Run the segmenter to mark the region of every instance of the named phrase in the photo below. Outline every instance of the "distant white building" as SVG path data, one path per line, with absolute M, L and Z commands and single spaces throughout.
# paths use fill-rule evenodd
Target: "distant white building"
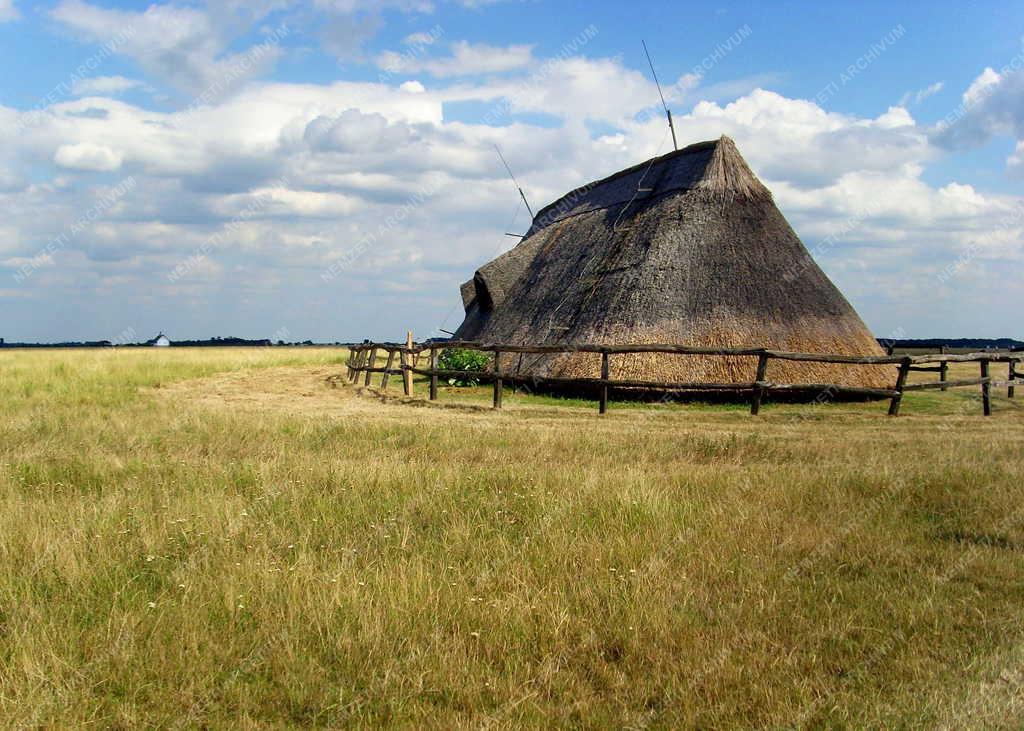
M 161 332 L 157 337 L 149 342 L 152 346 L 157 347 L 168 347 L 172 344 L 168 337 Z

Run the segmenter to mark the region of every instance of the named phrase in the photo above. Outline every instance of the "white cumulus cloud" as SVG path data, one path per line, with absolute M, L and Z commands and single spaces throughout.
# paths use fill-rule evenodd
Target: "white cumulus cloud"
M 509 72 L 529 65 L 533 60 L 532 45 L 516 45 L 500 47 L 483 44 L 473 44 L 466 41 L 457 41 L 451 45 L 451 55 L 442 57 L 423 57 L 418 53 L 389 51 L 379 54 L 375 59 L 375 63 L 384 71 L 391 74 L 424 72 L 440 78 Z
M 79 144 L 63 145 L 58 147 L 54 156 L 54 162 L 61 167 L 77 170 L 105 172 L 115 170 L 121 166 L 123 156 L 107 146 L 84 142 Z
M 50 13 L 50 17 L 85 40 L 108 45 L 114 37 L 123 41 L 113 45 L 116 52 L 134 60 L 151 75 L 189 94 L 221 97 L 272 67 L 282 53 L 274 38 L 237 53 L 230 53 L 227 49 L 233 39 L 227 24 L 218 23 L 214 15 L 197 7 L 153 4 L 143 11 L 128 11 L 105 8 L 79 0 L 62 0 Z M 288 33 L 286 25 L 278 35 Z
M 120 75 L 110 76 L 88 77 L 76 80 L 72 86 L 72 93 L 77 96 L 115 96 L 134 89 L 145 87 L 144 82 L 134 79 L 130 79 Z

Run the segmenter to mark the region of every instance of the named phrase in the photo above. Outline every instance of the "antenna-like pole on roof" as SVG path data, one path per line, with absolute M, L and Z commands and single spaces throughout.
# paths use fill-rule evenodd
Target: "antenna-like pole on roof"
M 497 153 L 513 182 L 516 186 L 522 199 L 525 204 L 532 219 L 534 215 L 523 190 L 519 185 L 501 151 L 496 143 L 494 146 Z
M 661 101 L 666 114 L 672 137 L 674 150 L 678 150 L 672 115 L 666 103 L 648 50 L 645 41 L 641 41 L 654 79 L 657 86 Z

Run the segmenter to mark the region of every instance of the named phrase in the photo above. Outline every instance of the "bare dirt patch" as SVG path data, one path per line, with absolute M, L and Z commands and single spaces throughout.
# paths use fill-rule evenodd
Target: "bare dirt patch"
M 285 367 L 252 369 L 222 373 L 208 377 L 177 382 L 146 390 L 158 396 L 218 409 L 227 408 L 265 411 L 269 410 L 295 415 L 348 417 L 358 415 L 371 415 L 377 418 L 396 418 L 407 420 L 422 411 L 409 406 L 423 407 L 431 412 L 431 418 L 455 411 L 491 413 L 490 408 L 464 403 L 432 403 L 422 398 L 402 396 L 400 382 L 396 393 L 382 394 L 376 389 L 353 385 L 346 380 L 344 369 L 336 366 L 315 366 L 311 367 Z

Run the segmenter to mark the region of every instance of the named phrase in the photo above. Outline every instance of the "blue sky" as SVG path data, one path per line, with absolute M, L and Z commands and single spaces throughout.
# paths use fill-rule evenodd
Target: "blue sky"
M 670 149 L 640 41 L 646 39 L 678 124 L 680 144 L 730 134 L 807 246 L 878 336 L 1024 336 L 1019 324 L 1021 232 L 1024 227 L 1024 6 L 1016 3 L 565 3 L 471 0 L 348 0 L 145 3 L 0 0 L 0 59 L 7 72 L 0 93 L 0 303 L 0 336 L 9 340 L 140 339 L 162 329 L 175 338 L 221 335 L 326 340 L 400 337 L 407 327 L 426 337 L 461 321 L 457 284 L 514 241 L 503 232 L 526 229 L 528 217 L 492 148 L 500 144 L 536 208 L 588 181 Z

